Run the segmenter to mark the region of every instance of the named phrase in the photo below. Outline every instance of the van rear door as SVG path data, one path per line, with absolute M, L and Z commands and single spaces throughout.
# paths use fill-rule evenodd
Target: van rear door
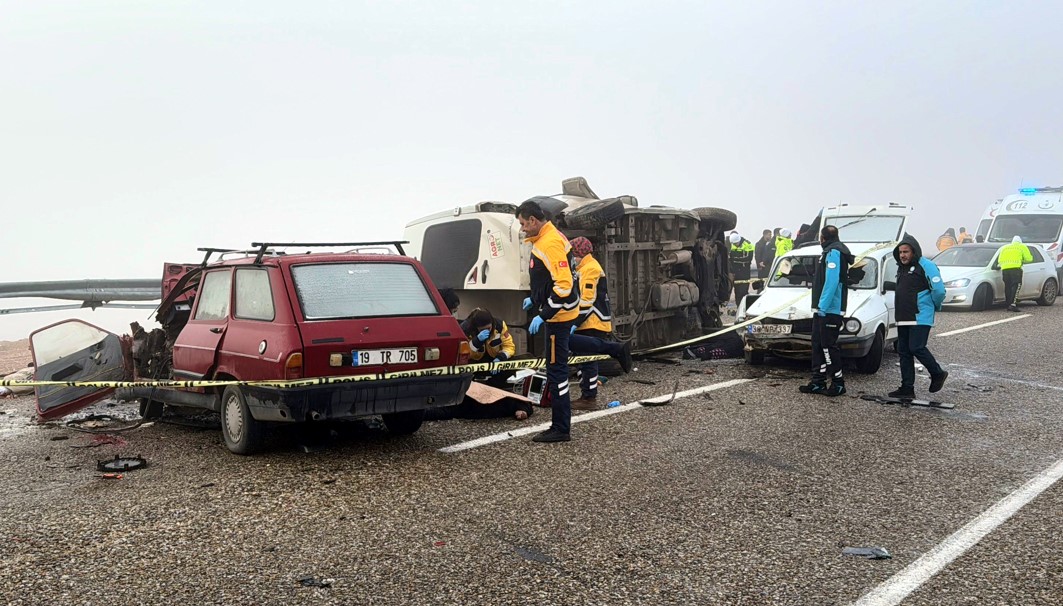
M 297 322 L 303 342 L 305 376 L 331 376 L 412 370 L 457 364 L 465 337 L 456 320 L 446 310 L 438 294 L 416 265 L 409 261 L 366 259 L 338 262 L 293 264 L 290 271 L 292 300 L 297 305 Z

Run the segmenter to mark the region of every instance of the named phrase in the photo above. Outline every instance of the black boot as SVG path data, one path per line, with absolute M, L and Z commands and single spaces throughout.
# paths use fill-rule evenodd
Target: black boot
M 948 378 L 949 374 L 948 372 L 943 370 L 941 374 L 931 377 L 931 381 L 929 389 L 929 392 L 935 393 L 941 390 L 945 381 Z
M 809 384 L 800 386 L 799 391 L 805 394 L 823 394 L 826 392 L 827 388 L 826 384 L 822 382 L 811 381 Z
M 622 346 L 621 354 L 618 359 L 620 365 L 625 374 L 631 372 L 633 368 L 633 360 L 631 354 L 631 341 L 627 341 Z
M 535 435 L 532 440 L 534 442 L 546 443 L 561 442 L 565 442 L 570 441 L 571 438 L 569 433 L 563 433 L 552 428 Z
M 824 394 L 830 397 L 834 397 L 844 395 L 846 392 L 844 381 L 840 380 L 836 380 L 831 383 L 830 387 L 825 390 Z
M 903 386 L 887 394 L 887 396 L 891 398 L 904 399 L 915 399 L 914 387 L 905 387 Z

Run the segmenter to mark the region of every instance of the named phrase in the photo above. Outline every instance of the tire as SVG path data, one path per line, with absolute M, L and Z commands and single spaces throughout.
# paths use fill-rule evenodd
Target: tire
M 163 402 L 146 398 L 138 398 L 139 408 L 139 413 L 142 419 L 148 420 L 161 418 L 163 416 L 164 406 Z
M 421 426 L 425 417 L 425 410 L 418 410 L 384 414 L 382 416 L 383 422 L 389 432 L 398 435 L 408 435 L 417 431 Z
M 564 226 L 575 229 L 597 229 L 605 226 L 609 223 L 617 220 L 623 217 L 625 212 L 625 205 L 621 200 L 615 199 L 600 200 L 587 204 L 564 214 Z
M 719 224 L 720 228 L 725 231 L 732 230 L 737 226 L 737 217 L 735 213 L 729 210 L 725 209 L 710 207 L 699 207 L 691 210 L 698 215 L 701 220 Z
M 882 361 L 884 349 L 884 339 L 882 330 L 877 330 L 869 352 L 864 356 L 855 360 L 856 370 L 863 374 L 874 374 L 880 369 Z
M 746 350 L 744 353 L 744 358 L 747 364 L 757 366 L 765 364 L 766 354 L 763 350 Z
M 241 389 L 236 386 L 229 386 L 223 391 L 221 406 L 221 422 L 223 439 L 227 448 L 236 455 L 250 455 L 261 449 L 264 431 L 263 424 L 252 417 Z
M 1036 301 L 1039 306 L 1049 306 L 1053 305 L 1058 295 L 1058 284 L 1055 279 L 1049 278 L 1043 285 L 1040 298 Z
M 993 295 L 991 287 L 987 284 L 981 284 L 977 288 L 973 297 L 971 308 L 972 311 L 983 311 L 991 306 L 992 304 Z

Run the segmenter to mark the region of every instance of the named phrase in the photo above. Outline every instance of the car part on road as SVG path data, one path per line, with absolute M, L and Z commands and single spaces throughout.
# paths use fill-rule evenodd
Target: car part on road
M 147 466 L 147 460 L 139 456 L 133 457 L 123 457 L 119 455 L 115 455 L 114 459 L 106 460 L 99 460 L 97 463 L 97 470 L 103 472 L 125 472 L 143 468 Z
M 847 547 L 842 550 L 843 555 L 853 556 L 876 560 L 893 558 L 886 548 L 878 547 Z
M 679 379 L 677 378 L 674 384 L 671 396 L 665 400 L 644 400 L 640 402 L 643 406 L 663 406 L 672 403 L 675 399 L 678 392 Z
M 930 408 L 948 410 L 955 408 L 955 404 L 921 399 L 893 398 L 890 397 L 866 394 L 860 396 L 860 399 L 875 402 L 882 404 L 896 404 L 905 407 L 913 406 Z
M 300 585 L 304 587 L 331 588 L 332 583 L 332 579 L 318 579 L 312 576 L 303 576 L 296 579 L 296 582 Z

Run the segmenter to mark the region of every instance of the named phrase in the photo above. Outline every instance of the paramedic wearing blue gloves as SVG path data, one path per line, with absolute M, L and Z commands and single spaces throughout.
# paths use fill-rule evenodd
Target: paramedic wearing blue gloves
M 516 216 L 526 237 L 526 241 L 532 245 L 530 275 L 531 297 L 524 302 L 524 308 L 535 314 L 529 325 L 529 333 L 534 335 L 545 329 L 546 346 L 544 353 L 547 365 L 547 374 L 551 398 L 552 422 L 550 428 L 532 438 L 537 442 L 561 442 L 570 440 L 571 404 L 569 389 L 569 345 L 570 331 L 579 314 L 579 293 L 573 277 L 571 247 L 566 237 L 547 219 L 543 210 L 534 198 L 521 204 L 516 211 Z
M 915 368 L 913 363 L 916 358 L 923 364 L 930 375 L 931 380 L 929 392 L 940 391 L 949 373 L 942 369 L 927 347 L 929 335 L 935 319 L 935 312 L 940 309 L 947 293 L 937 267 L 932 261 L 922 257 L 920 245 L 912 236 L 905 235 L 900 244 L 894 249 L 893 254 L 898 263 L 895 297 L 895 309 L 898 332 L 897 347 L 900 359 L 901 385 L 899 389 L 889 393 L 889 397 L 904 399 L 914 399 Z
M 837 341 L 844 319 L 848 289 L 846 283 L 848 269 L 854 258 L 847 247 L 840 241 L 837 227 L 829 224 L 820 231 L 820 242 L 823 248 L 822 255 L 816 266 L 812 288 L 812 309 L 814 314 L 812 328 L 812 378 L 810 383 L 799 388 L 802 393 L 838 396 L 846 392 L 843 375 L 841 354 Z M 828 376 L 831 382 L 827 386 Z

